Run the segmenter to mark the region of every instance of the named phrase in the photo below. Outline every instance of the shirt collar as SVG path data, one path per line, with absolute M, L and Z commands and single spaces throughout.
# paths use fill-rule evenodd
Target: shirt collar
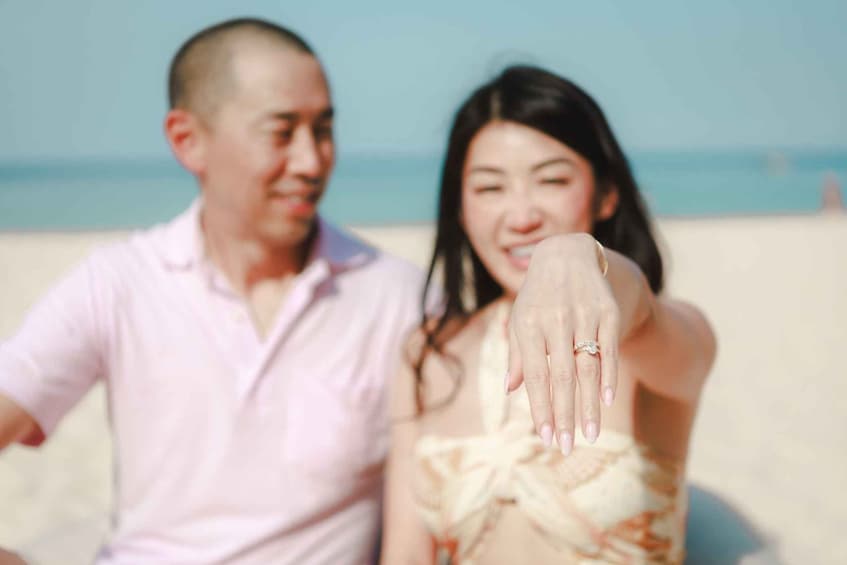
M 202 206 L 202 198 L 198 197 L 192 203 L 189 208 L 159 230 L 157 250 L 162 261 L 169 268 L 177 270 L 191 269 L 205 262 L 205 255 L 200 217 Z M 317 222 L 318 233 L 312 243 L 312 247 L 304 271 L 314 264 L 325 264 L 330 273 L 336 273 L 361 266 L 373 259 L 376 253 L 375 249 L 354 237 L 343 232 L 319 216 Z
M 156 231 L 156 250 L 160 258 L 166 267 L 177 270 L 188 269 L 201 263 L 204 256 L 202 233 L 200 222 L 200 212 L 202 208 L 202 199 L 198 197 L 192 203 L 187 210 Z
M 307 266 L 314 262 L 325 262 L 334 273 L 356 268 L 363 265 L 375 257 L 375 249 L 352 236 L 341 231 L 319 216 L 317 222 L 318 234 L 312 245 L 310 256 L 307 262 Z

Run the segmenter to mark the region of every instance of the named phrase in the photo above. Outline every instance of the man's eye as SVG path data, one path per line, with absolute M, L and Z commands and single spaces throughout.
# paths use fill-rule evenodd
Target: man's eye
M 287 129 L 285 130 L 277 130 L 273 132 L 273 137 L 279 140 L 287 141 L 291 139 L 293 132 Z
M 333 128 L 329 124 L 325 126 L 319 126 L 315 128 L 314 133 L 315 137 L 319 139 L 324 139 L 331 138 L 333 134 Z

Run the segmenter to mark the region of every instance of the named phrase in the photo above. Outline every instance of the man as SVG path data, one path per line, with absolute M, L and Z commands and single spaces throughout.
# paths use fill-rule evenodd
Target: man
M 164 131 L 177 160 L 198 179 L 200 198 L 176 220 L 95 252 L 35 306 L 19 332 L 0 347 L 0 449 L 14 441 L 37 446 L 98 378 L 106 381 L 115 443 L 117 484 L 113 532 L 97 557 L 97 563 L 365 563 L 372 558 L 378 528 L 381 470 L 386 448 L 386 386 L 407 331 L 418 321 L 419 271 L 336 230 L 315 215 L 334 163 L 333 110 L 325 74 L 309 46 L 291 31 L 261 20 L 233 20 L 208 28 L 188 40 L 173 59 L 169 80 L 170 107 Z

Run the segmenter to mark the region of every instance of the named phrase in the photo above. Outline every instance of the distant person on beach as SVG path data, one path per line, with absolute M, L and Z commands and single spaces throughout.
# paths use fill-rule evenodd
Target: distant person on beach
M 821 209 L 825 212 L 829 212 L 842 213 L 846 211 L 840 184 L 837 176 L 834 172 L 830 172 L 825 175 L 822 190 L 822 204 Z
M 397 563 L 683 563 L 687 504 L 685 470 L 691 430 L 701 391 L 717 349 L 711 327 L 697 307 L 663 295 L 663 265 L 641 197 L 625 157 L 596 102 L 575 84 L 536 67 L 512 67 L 475 91 L 458 110 L 451 129 L 443 167 L 436 239 L 426 292 L 440 291 L 445 308 L 426 319 L 409 342 L 403 367 L 392 394 L 393 428 L 387 475 L 383 563 Z M 544 333 L 549 361 L 541 350 L 521 347 L 522 378 L 511 343 Z M 536 292 L 539 297 L 553 291 L 562 297 L 554 309 L 531 299 Z M 606 407 L 595 406 L 593 385 L 600 382 Z M 551 390 L 554 411 L 546 401 Z M 617 381 L 617 393 L 606 384 Z
M 175 220 L 94 252 L 35 305 L 16 334 L 0 345 L 0 449 L 14 442 L 37 446 L 52 433 L 63 417 L 98 380 L 105 383 L 114 442 L 116 489 L 112 533 L 96 558 L 97 563 L 361 564 L 373 559 L 379 524 L 383 470 L 388 441 L 387 382 L 395 375 L 404 339 L 421 318 L 418 298 L 424 273 L 355 239 L 319 218 L 316 211 L 334 164 L 333 108 L 326 76 L 312 49 L 292 31 L 261 20 L 233 20 L 207 28 L 189 39 L 174 56 L 169 75 L 170 106 L 163 128 L 176 159 L 197 178 L 201 196 Z M 519 378 L 521 355 L 533 372 L 535 410 L 541 416 L 550 406 L 538 363 L 547 347 L 545 332 L 521 333 L 520 328 L 534 328 L 531 308 L 515 317 L 521 351 L 514 356 L 514 377 Z M 556 313 L 562 306 L 561 288 L 539 282 L 525 294 L 529 305 Z M 594 378 L 590 396 L 598 403 L 600 381 Z M 604 342 L 607 358 L 614 358 L 612 342 Z

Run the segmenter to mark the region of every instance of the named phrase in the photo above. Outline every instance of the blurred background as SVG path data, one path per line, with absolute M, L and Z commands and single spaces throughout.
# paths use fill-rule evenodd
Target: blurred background
M 390 1 L 230 2 L 0 1 L 0 337 L 9 335 L 44 289 L 94 245 L 124 235 L 127 230 L 165 221 L 188 205 L 197 189 L 171 157 L 162 134 L 167 66 L 178 45 L 202 27 L 230 17 L 259 15 L 301 32 L 324 62 L 333 89 L 339 162 L 322 208 L 324 215 L 382 246 L 421 264 L 427 259 L 441 156 L 451 115 L 470 90 L 512 62 L 543 65 L 576 81 L 598 100 L 632 161 L 657 223 L 670 266 L 670 291 L 702 305 L 716 327 L 722 350 L 702 402 L 690 460 L 693 542 L 712 549 L 712 563 L 734 563 L 764 553 L 788 563 L 847 563 L 847 497 L 843 492 L 847 466 L 847 383 L 841 350 L 847 337 L 847 227 L 841 194 L 847 174 L 847 4 L 841 0 L 792 1 L 618 2 L 529 1 L 508 3 L 432 1 L 407 5 Z M 41 450 L 11 449 L 0 456 L 0 546 L 15 548 L 39 564 L 88 562 L 108 527 L 111 481 L 110 442 L 101 389 L 91 393 Z
M 383 0 L 352 4 L 338 1 L 241 3 L 237 10 L 228 2 L 0 2 L 0 128 L 0 229 L 122 228 L 149 224 L 177 213 L 194 194 L 194 184 L 171 159 L 161 133 L 167 64 L 180 43 L 203 26 L 236 15 L 254 14 L 278 20 L 303 33 L 324 61 L 332 83 L 338 114 L 339 167 L 323 212 L 336 221 L 363 224 L 429 220 L 434 216 L 434 184 L 450 117 L 466 93 L 509 63 L 528 62 L 545 66 L 574 79 L 597 98 L 631 157 L 655 212 L 675 216 L 812 211 L 820 207 L 820 186 L 828 172 L 845 177 L 847 137 L 847 74 L 844 70 L 846 7 L 840 0 L 821 0 L 801 5 L 790 1 L 625 3 L 531 2 L 499 6 L 488 3 L 435 1 L 411 7 Z

